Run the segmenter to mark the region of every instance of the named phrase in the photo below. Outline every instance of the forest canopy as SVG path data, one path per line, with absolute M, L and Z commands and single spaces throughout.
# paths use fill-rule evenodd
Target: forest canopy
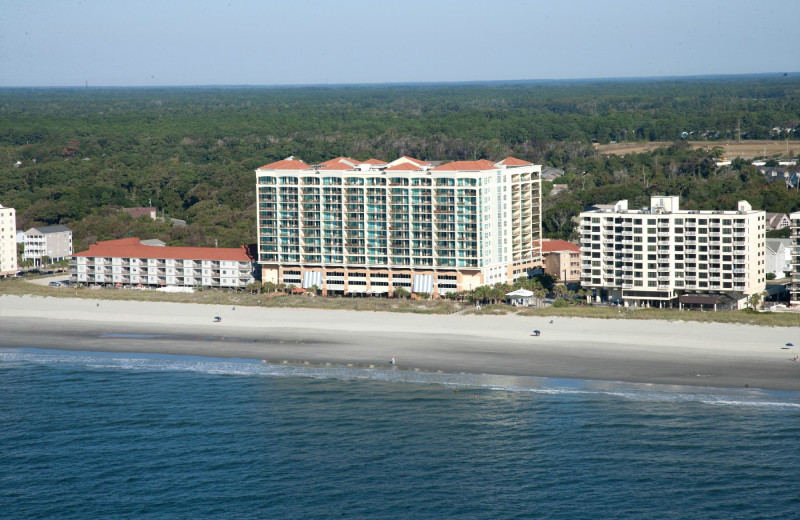
M 146 88 L 0 89 L 0 204 L 17 209 L 19 228 L 60 222 L 74 228 L 77 250 L 91 242 L 127 234 L 155 236 L 173 244 L 234 246 L 255 241 L 255 167 L 293 155 L 311 164 L 342 155 L 363 159 L 373 157 L 390 160 L 406 154 L 431 161 L 515 157 L 567 171 L 562 180 L 570 189 L 545 201 L 545 235 L 569 237 L 571 215 L 586 205 L 628 198 L 634 204 L 644 204 L 651 193 L 681 195 L 683 207 L 730 208 L 742 197 L 768 212 L 800 210 L 798 194 L 779 183 L 768 183 L 748 163 L 721 170 L 713 165 L 714 145 L 732 139 L 795 139 L 800 129 L 800 78 L 795 75 L 644 80 L 562 81 L 464 84 L 211 88 Z M 650 152 L 619 157 L 597 155 L 591 143 L 662 140 L 676 144 Z M 118 208 L 153 205 L 165 216 L 188 221 L 183 229 L 132 219 Z M 681 141 L 687 137 L 708 142 L 707 150 L 692 150 Z

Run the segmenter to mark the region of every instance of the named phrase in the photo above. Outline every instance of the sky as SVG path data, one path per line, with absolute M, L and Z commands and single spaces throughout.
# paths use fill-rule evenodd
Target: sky
M 271 85 L 397 83 L 679 76 L 800 72 L 800 52 L 797 47 L 800 0 L 692 0 L 549 0 L 406 0 L 402 1 L 360 0 L 133 0 L 4 0 L 0 15 L 0 86 L 87 86 Z

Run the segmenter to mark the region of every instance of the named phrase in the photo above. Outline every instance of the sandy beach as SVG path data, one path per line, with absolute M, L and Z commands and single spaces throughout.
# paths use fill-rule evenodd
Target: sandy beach
M 11 296 L 0 296 L 0 347 L 155 353 L 263 359 L 275 363 L 283 362 L 388 367 L 393 356 L 399 369 L 566 378 L 664 384 L 800 391 L 800 364 L 792 359 L 800 349 L 785 344 L 800 345 L 800 329 L 683 322 L 565 318 L 537 318 L 513 316 L 426 315 L 305 309 L 286 309 Z M 535 328 L 542 332 L 538 337 L 531 335 Z

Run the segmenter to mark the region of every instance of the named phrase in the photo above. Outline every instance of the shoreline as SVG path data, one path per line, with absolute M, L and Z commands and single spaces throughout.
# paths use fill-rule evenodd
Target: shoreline
M 54 298 L 23 296 L 0 296 L 0 347 L 167 354 L 260 359 L 279 365 L 284 361 L 299 364 L 390 368 L 390 359 L 395 356 L 399 369 L 432 372 L 484 374 L 730 388 L 756 388 L 781 391 L 800 391 L 800 363 L 791 360 L 800 349 L 785 344 L 800 345 L 799 329 L 708 323 L 571 318 L 551 318 L 509 316 L 427 315 L 331 310 L 236 307 L 212 305 Z M 532 336 L 533 329 L 541 330 L 541 336 Z M 221 316 L 223 321 L 214 324 L 213 317 Z

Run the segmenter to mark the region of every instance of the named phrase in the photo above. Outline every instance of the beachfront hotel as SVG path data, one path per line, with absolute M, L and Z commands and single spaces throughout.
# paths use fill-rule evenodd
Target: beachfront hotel
M 510 157 L 498 162 L 486 160 L 452 162 L 438 165 L 405 156 L 389 163 L 374 159 L 362 161 L 341 157 L 313 166 L 292 157 L 257 168 L 258 258 L 263 282 L 284 283 L 307 289 L 315 287 L 327 294 L 391 294 L 400 287 L 411 293 L 437 296 L 499 282 L 510 282 L 541 265 L 541 166 Z
M 795 212 L 789 215 L 791 228 L 791 240 L 790 244 L 791 252 L 790 306 L 800 306 L 800 212 Z
M 15 275 L 17 270 L 16 218 L 14 208 L 7 208 L 0 204 L 0 277 Z
M 580 235 L 582 270 L 581 283 L 597 301 L 611 300 L 629 305 L 659 307 L 744 308 L 750 295 L 763 293 L 765 286 L 765 212 L 755 210 L 745 201 L 739 201 L 735 211 L 710 211 L 680 210 L 678 196 L 652 196 L 649 208 L 630 209 L 626 201 L 580 213 Z
M 137 238 L 126 238 L 118 240 L 102 241 L 89 246 L 88 250 L 73 255 L 70 264 L 70 282 L 100 286 L 130 286 L 154 288 L 193 288 L 197 287 L 220 288 L 243 288 L 254 281 L 252 257 L 247 248 L 178 247 L 146 245 Z

